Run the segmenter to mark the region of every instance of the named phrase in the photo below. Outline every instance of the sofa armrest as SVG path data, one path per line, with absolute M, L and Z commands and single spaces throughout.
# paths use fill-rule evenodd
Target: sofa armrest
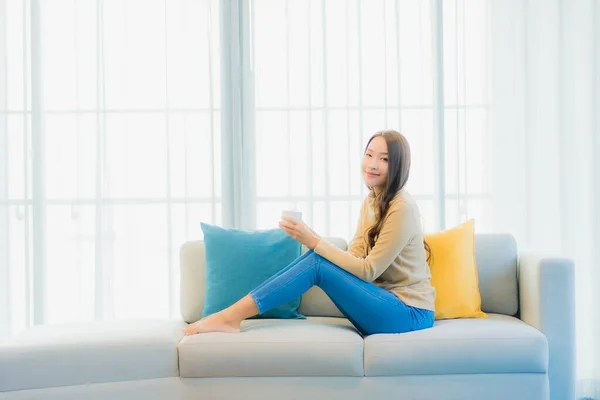
M 545 258 L 528 254 L 519 257 L 519 276 L 520 318 L 526 323 L 542 332 L 548 340 L 549 352 L 549 367 L 550 399 L 555 400 L 568 400 L 575 399 L 575 302 L 574 279 L 574 265 L 572 260 L 563 258 Z

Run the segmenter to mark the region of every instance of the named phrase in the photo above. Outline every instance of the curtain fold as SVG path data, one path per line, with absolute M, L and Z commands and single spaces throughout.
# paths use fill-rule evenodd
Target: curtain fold
M 596 263 L 598 259 L 600 186 L 599 108 L 600 90 L 598 77 L 600 73 L 599 50 L 600 5 L 596 0 L 554 1 L 492 1 L 491 14 L 492 41 L 491 58 L 493 165 L 493 210 L 495 230 L 510 232 L 516 236 L 521 250 L 571 257 L 576 263 L 576 332 L 578 388 L 579 396 L 600 397 L 599 344 L 596 339 L 600 334 L 597 284 L 600 280 Z

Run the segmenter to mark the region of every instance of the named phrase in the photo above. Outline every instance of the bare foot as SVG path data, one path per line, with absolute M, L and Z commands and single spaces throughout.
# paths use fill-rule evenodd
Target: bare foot
M 209 316 L 189 325 L 189 326 L 183 329 L 184 335 L 193 335 L 199 333 L 217 332 L 230 333 L 240 333 L 240 322 L 231 321 L 227 320 L 221 312 Z

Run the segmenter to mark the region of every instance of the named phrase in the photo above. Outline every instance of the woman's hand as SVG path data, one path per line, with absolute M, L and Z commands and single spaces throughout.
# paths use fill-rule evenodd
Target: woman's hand
M 279 227 L 285 231 L 289 235 L 296 240 L 310 249 L 314 249 L 317 245 L 320 239 L 320 237 L 313 231 L 307 225 L 301 221 L 296 220 L 290 217 L 284 216 L 282 221 L 279 222 Z

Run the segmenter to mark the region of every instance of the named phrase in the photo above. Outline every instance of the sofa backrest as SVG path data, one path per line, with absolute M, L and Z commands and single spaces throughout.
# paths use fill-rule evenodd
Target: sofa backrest
M 517 265 L 517 254 L 516 243 L 512 235 L 488 234 L 477 234 L 475 252 L 478 270 L 480 291 L 482 298 L 482 308 L 484 312 L 514 315 L 518 312 Z M 180 304 L 182 319 L 187 322 L 193 322 L 200 319 L 204 303 L 206 272 L 204 245 L 203 241 L 191 241 L 185 243 L 180 250 L 181 285 L 180 290 Z M 343 316 L 337 308 L 320 288 L 314 287 L 303 295 L 299 311 L 305 315 L 312 316 Z M 348 245 L 342 238 L 328 238 L 326 239 L 345 251 Z

